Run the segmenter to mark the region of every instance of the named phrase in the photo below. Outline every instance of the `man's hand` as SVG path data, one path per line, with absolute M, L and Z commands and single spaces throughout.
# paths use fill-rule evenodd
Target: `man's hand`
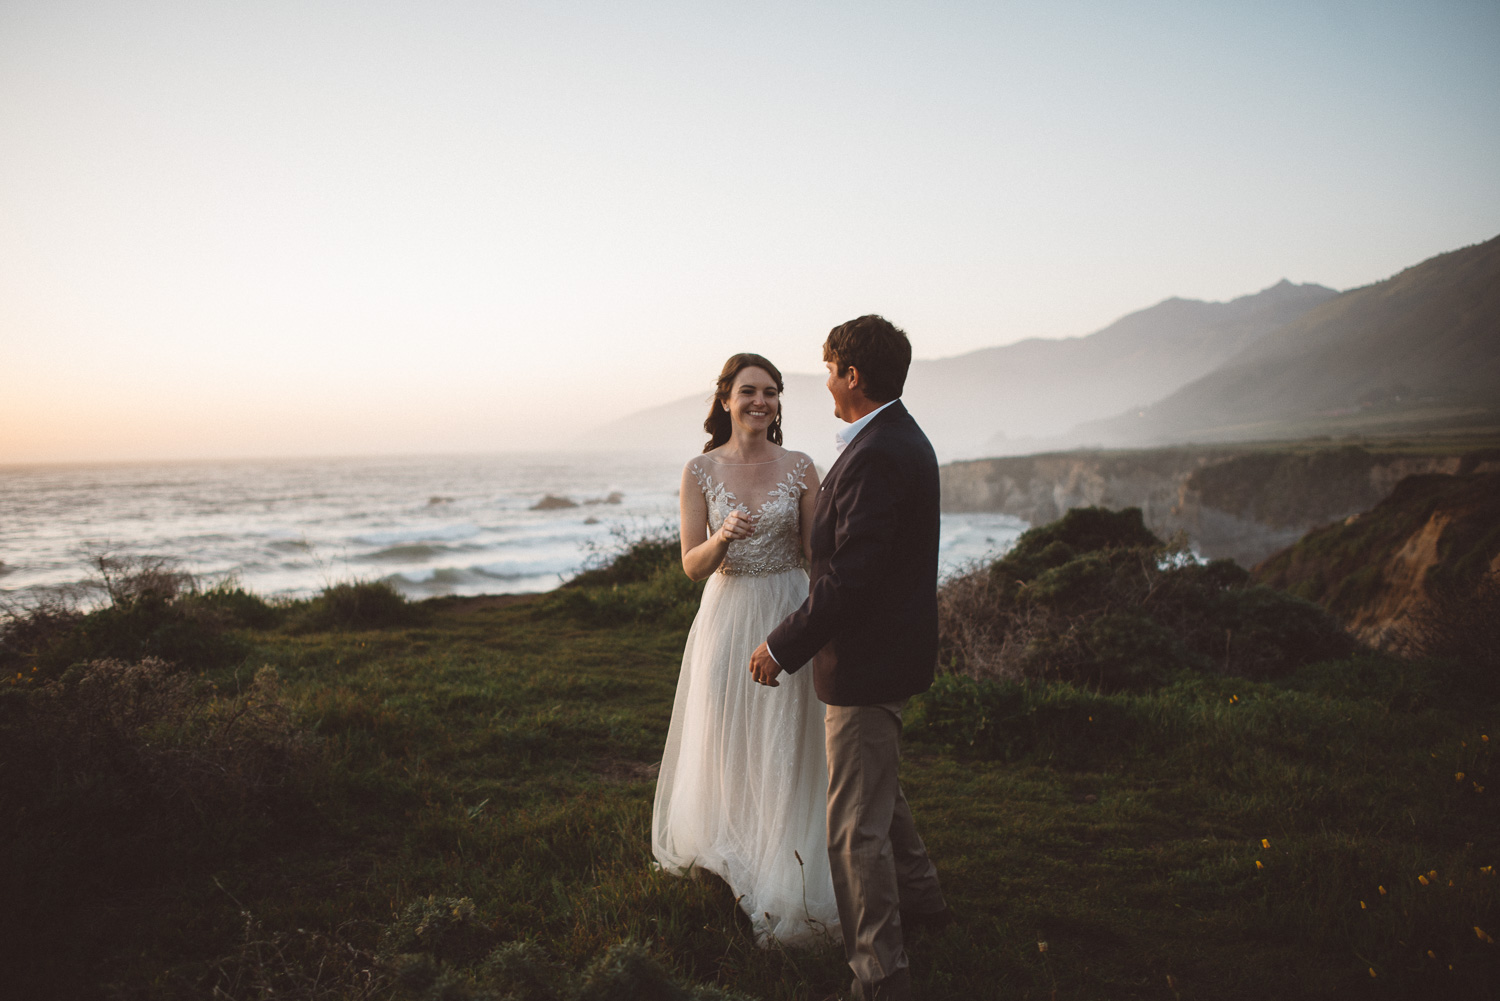
M 776 679 L 781 672 L 781 668 L 772 657 L 766 643 L 762 643 L 752 654 L 749 666 L 752 677 L 757 683 L 771 687 L 779 687 L 779 683 Z

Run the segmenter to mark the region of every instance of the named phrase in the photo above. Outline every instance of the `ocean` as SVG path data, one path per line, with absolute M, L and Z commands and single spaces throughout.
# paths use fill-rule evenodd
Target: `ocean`
M 137 463 L 0 467 L 0 594 L 12 605 L 89 585 L 92 559 L 100 554 L 166 557 L 207 584 L 230 579 L 263 596 L 307 596 L 332 583 L 354 579 L 387 581 L 409 597 L 537 592 L 552 589 L 629 538 L 675 527 L 681 463 L 630 455 L 501 455 Z M 941 556 L 945 573 L 1001 552 L 1028 526 L 1015 518 L 994 514 L 943 515 Z

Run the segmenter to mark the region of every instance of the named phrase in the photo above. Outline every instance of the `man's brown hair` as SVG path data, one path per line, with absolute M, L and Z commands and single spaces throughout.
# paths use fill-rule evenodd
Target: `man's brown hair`
M 879 315 L 867 314 L 833 328 L 822 347 L 824 360 L 835 364 L 838 375 L 843 376 L 851 366 L 859 371 L 860 387 L 867 398 L 876 403 L 887 403 L 901 395 L 911 362 L 911 347 L 905 332 Z

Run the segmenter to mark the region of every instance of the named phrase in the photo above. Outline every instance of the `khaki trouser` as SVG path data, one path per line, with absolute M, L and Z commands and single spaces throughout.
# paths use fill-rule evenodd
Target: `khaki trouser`
M 899 740 L 904 701 L 857 707 L 827 706 L 825 721 L 829 778 L 828 801 L 828 850 L 846 957 L 865 998 L 877 997 L 877 988 L 894 976 L 903 989 L 908 977 L 899 912 L 936 913 L 945 908 L 935 869 L 917 832 L 898 780 Z

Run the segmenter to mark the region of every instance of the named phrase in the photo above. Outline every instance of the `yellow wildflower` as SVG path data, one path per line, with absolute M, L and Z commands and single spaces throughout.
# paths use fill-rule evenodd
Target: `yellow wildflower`
M 1365 901 L 1361 900 L 1359 903 L 1361 909 L 1368 909 Z
M 1479 939 L 1484 942 L 1493 944 L 1493 938 L 1481 928 L 1478 926 L 1474 926 L 1474 931 Z
M 1039 940 L 1037 944 L 1039 953 L 1046 953 L 1048 950 L 1048 943 L 1045 941 Z
M 1431 950 L 1427 950 L 1427 954 L 1429 958 L 1436 959 L 1435 953 Z
M 1378 892 L 1382 895 L 1387 895 L 1387 892 L 1383 885 L 1378 885 Z
M 1465 773 L 1461 771 L 1455 773 L 1455 780 L 1461 782 L 1465 777 Z
M 1269 840 L 1265 838 L 1261 839 L 1262 847 L 1268 849 L 1270 846 Z
M 1418 878 L 1419 882 L 1423 885 L 1429 885 L 1429 881 L 1427 876 L 1423 875 L 1419 875 Z
M 1377 975 L 1373 967 L 1369 967 L 1369 976 L 1372 978 L 1376 978 Z
M 1258 870 L 1260 870 L 1264 868 L 1263 864 L 1260 860 L 1256 860 L 1255 864 Z

